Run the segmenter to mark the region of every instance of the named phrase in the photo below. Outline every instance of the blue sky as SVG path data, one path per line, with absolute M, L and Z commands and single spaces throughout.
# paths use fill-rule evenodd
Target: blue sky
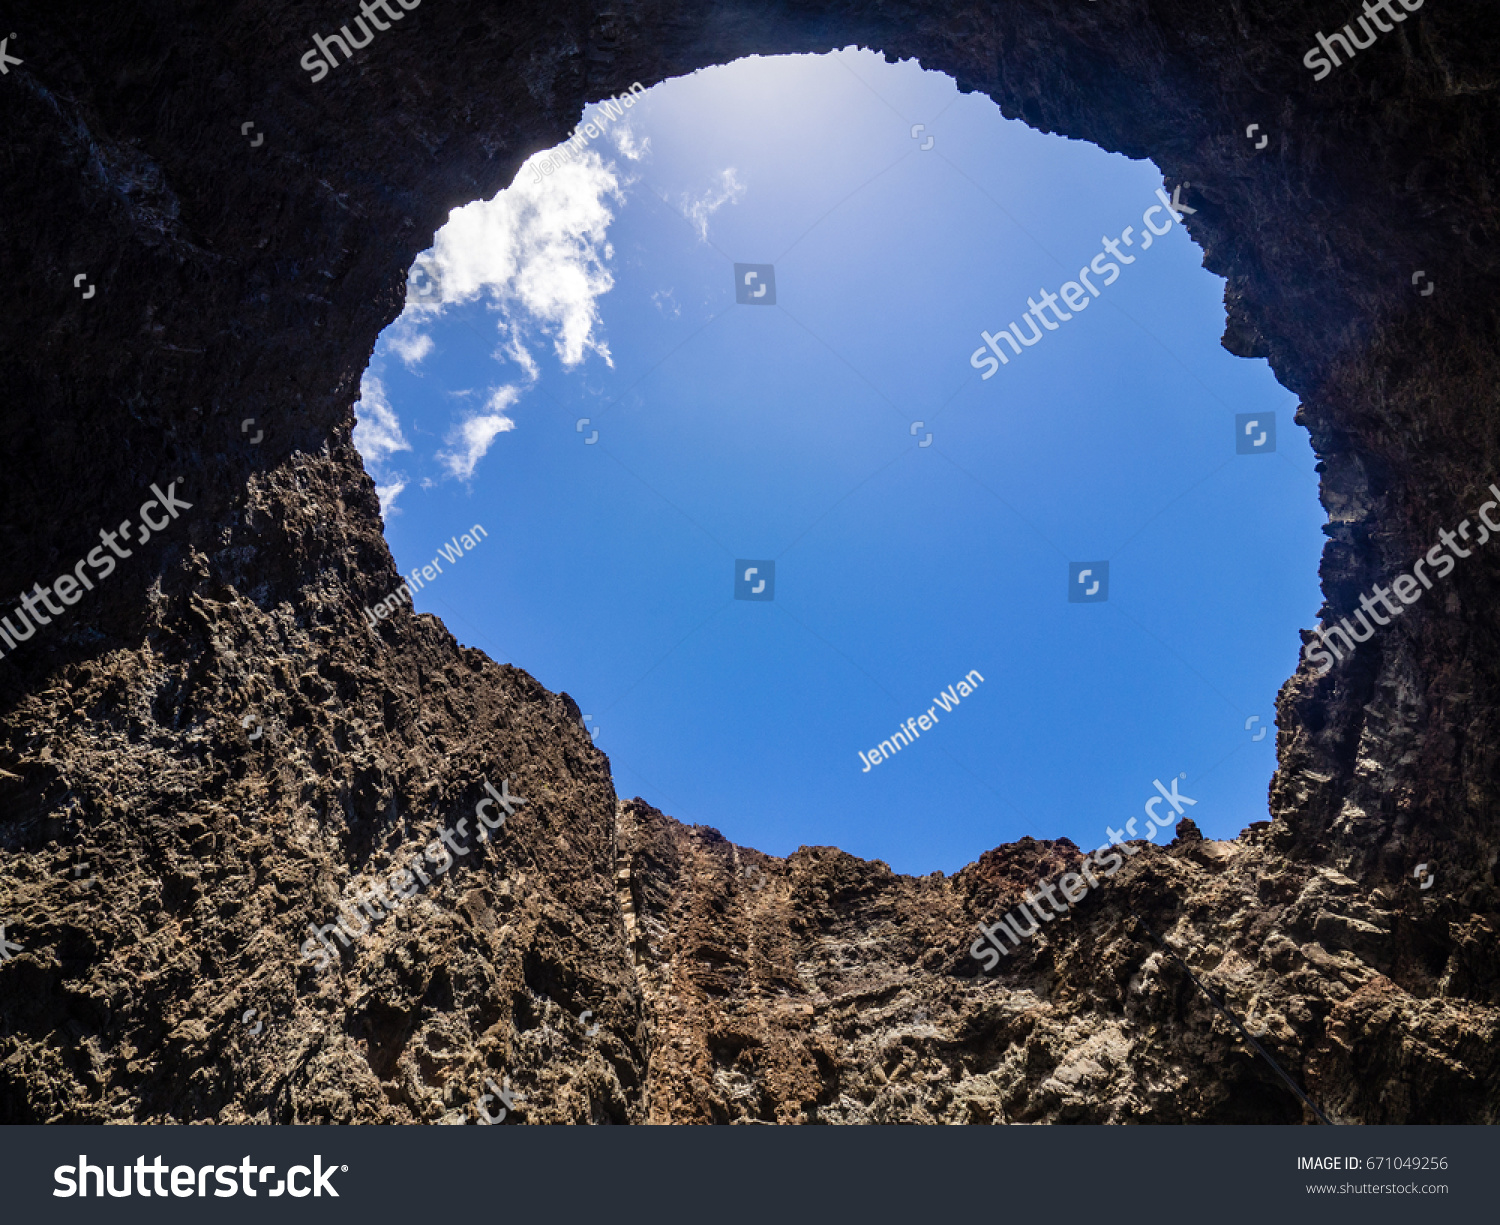
M 572 696 L 591 717 L 619 791 L 771 854 L 830 844 L 912 874 L 956 870 L 987 849 L 1027 834 L 1098 846 L 1174 778 L 1206 835 L 1226 837 L 1267 816 L 1275 692 L 1297 664 L 1298 628 L 1316 623 L 1322 515 L 1308 438 L 1266 365 L 1222 350 L 1223 288 L 1179 224 L 1143 249 L 1142 220 L 1164 182 L 1155 167 L 1029 129 L 940 75 L 852 50 L 826 56 L 745 60 L 656 86 L 550 175 L 528 165 L 507 193 L 456 212 L 414 270 L 406 313 L 382 335 L 363 385 L 356 440 L 383 494 L 387 538 L 403 571 L 431 560 L 441 543 L 479 522 L 490 535 L 415 597 L 460 639 Z M 986 379 L 969 358 L 1045 289 L 1057 293 L 1129 226 L 1136 260 L 1071 316 Z M 908 745 L 867 771 L 862 758 L 972 670 L 985 681 Z M 1109 561 L 1108 601 L 1070 603 L 1069 563 Z M 735 263 L 774 265 L 775 305 L 737 304 Z M 1275 452 L 1236 454 L 1237 413 L 1275 419 Z M 739 561 L 775 564 L 774 600 L 735 599 Z

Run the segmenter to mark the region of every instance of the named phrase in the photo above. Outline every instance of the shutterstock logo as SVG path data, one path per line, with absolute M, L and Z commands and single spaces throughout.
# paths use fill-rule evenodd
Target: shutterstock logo
M 211 1175 L 217 1184 L 211 1195 L 225 1199 L 241 1194 L 253 1198 L 262 1192 L 271 1198 L 287 1194 L 299 1198 L 310 1195 L 340 1197 L 331 1180 L 335 1172 L 347 1172 L 348 1166 L 323 1165 L 321 1155 L 315 1155 L 313 1166 L 296 1165 L 270 1187 L 264 1186 L 275 1173 L 275 1165 L 257 1167 L 247 1155 L 239 1165 L 166 1166 L 159 1154 L 149 1166 L 141 1155 L 134 1164 L 119 1167 L 121 1186 L 116 1188 L 116 1165 L 93 1166 L 85 1155 L 80 1155 L 77 1164 L 56 1167 L 54 1176 L 59 1188 L 53 1191 L 54 1198 L 89 1197 L 89 1181 L 92 1177 L 96 1196 L 122 1198 L 138 1195 L 144 1197 L 208 1197 L 208 1181 Z M 164 1183 L 164 1178 L 170 1178 L 170 1192 Z

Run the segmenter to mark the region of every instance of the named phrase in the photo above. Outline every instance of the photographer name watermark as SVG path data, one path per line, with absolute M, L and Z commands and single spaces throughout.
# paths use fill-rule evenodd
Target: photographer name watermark
M 946 714 L 961 703 L 962 698 L 970 696 L 985 679 L 976 670 L 972 670 L 955 686 L 951 685 L 934 699 L 934 704 L 923 714 L 906 720 L 889 739 L 884 740 L 868 753 L 857 751 L 865 765 L 861 772 L 870 772 L 874 765 L 879 764 L 913 742 L 914 738 L 919 738 L 922 731 L 929 730 L 938 722 L 937 709 L 939 705 Z
M 638 80 L 623 94 L 618 94 L 601 103 L 591 120 L 582 122 L 574 129 L 568 141 L 555 149 L 544 159 L 534 159 L 531 164 L 535 177 L 533 184 L 540 183 L 544 175 L 550 176 L 566 162 L 575 162 L 591 140 L 598 137 L 610 121 L 621 118 L 625 110 L 631 109 L 638 97 L 645 94 L 645 88 Z
M 431 563 L 413 569 L 405 583 L 372 608 L 367 605 L 364 610 L 372 630 L 377 628 L 379 620 L 386 618 L 401 604 L 403 596 L 408 607 L 414 604 L 412 588 L 420 590 L 424 584 L 418 577 L 418 573 L 429 582 L 433 581 L 442 570 L 439 557 L 453 564 L 476 546 L 488 534 L 481 525 L 475 524 L 467 533 L 451 538 L 450 542 L 441 547 Z

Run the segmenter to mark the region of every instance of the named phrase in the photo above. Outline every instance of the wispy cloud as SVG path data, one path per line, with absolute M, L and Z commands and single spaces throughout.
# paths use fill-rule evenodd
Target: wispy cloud
M 651 153 L 651 143 L 649 137 L 638 140 L 629 123 L 618 125 L 611 134 L 614 144 L 621 155 L 631 161 L 641 161 Z
M 388 401 L 382 381 L 367 370 L 362 377 L 360 400 L 355 404 L 356 423 L 354 441 L 367 469 L 375 480 L 383 514 L 394 513 L 394 499 L 406 486 L 404 474 L 392 471 L 389 461 L 395 453 L 412 450 L 404 435 L 398 416 Z
M 398 479 L 392 483 L 383 485 L 377 483 L 376 492 L 380 503 L 382 516 L 389 518 L 402 512 L 394 506 L 395 499 L 406 487 L 407 481 Z
M 452 476 L 464 480 L 470 480 L 478 463 L 485 455 L 496 437 L 515 428 L 515 422 L 505 413 L 520 396 L 519 388 L 506 386 L 496 390 L 491 397 L 485 411 L 469 416 L 449 431 L 445 439 L 448 450 L 440 451 L 437 457 Z
M 746 187 L 738 180 L 735 168 L 731 167 L 719 172 L 716 183 L 697 198 L 685 193 L 681 199 L 681 210 L 698 232 L 701 241 L 707 241 L 709 218 L 725 204 L 736 203 L 745 195 Z
M 355 405 L 356 419 L 355 441 L 361 454 L 368 463 L 384 463 L 394 453 L 412 449 L 404 435 L 397 415 L 387 399 L 383 383 L 367 370 L 361 380 L 361 398 Z
M 609 266 L 614 254 L 606 233 L 623 194 L 615 163 L 605 160 L 609 145 L 602 141 L 570 158 L 555 156 L 555 168 L 543 176 L 536 167 L 551 154 L 537 154 L 522 167 L 512 186 L 492 199 L 455 209 L 435 237 L 433 247 L 415 260 L 409 282 L 405 309 L 383 338 L 390 352 L 413 370 L 434 352 L 433 325 L 450 309 L 479 301 L 492 313 L 497 343 L 492 357 L 517 369 L 478 412 L 471 406 L 448 431 L 435 457 L 446 477 L 468 481 L 499 435 L 517 428 L 509 410 L 543 374 L 537 356 L 550 345 L 564 369 L 575 368 L 591 353 L 612 366 L 612 356 L 602 331 L 598 300 L 614 286 Z M 357 442 L 370 470 L 392 501 L 406 485 L 405 474 L 386 470 L 392 452 L 410 449 L 378 379 L 366 376 Z M 609 135 L 621 157 L 636 162 L 649 155 L 650 145 L 617 120 Z
M 387 339 L 390 347 L 408 368 L 414 368 L 434 349 L 434 343 L 430 335 L 398 326 Z

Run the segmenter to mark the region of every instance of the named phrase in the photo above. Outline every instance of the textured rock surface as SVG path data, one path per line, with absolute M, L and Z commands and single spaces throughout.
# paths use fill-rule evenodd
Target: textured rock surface
M 1335 617 L 1469 515 L 1497 476 L 1497 15 L 1479 0 L 1436 2 L 1321 83 L 1300 62 L 1315 33 L 1348 19 L 1347 7 L 1284 0 L 952 3 L 499 5 L 431 0 L 315 86 L 296 64 L 312 35 L 345 18 L 317 5 L 13 5 L 15 66 L 0 80 L 0 272 L 12 300 L 0 326 L 6 480 L 0 484 L 0 594 L 51 581 L 170 479 L 193 508 L 0 666 L 0 920 L 23 951 L 0 967 L 0 1121 L 429 1121 L 472 1119 L 486 1077 L 513 1083 L 525 1121 L 1290 1121 L 1312 1118 L 1144 928 L 1166 940 L 1328 1112 L 1347 1122 L 1496 1121 L 1500 1111 L 1496 569 L 1476 559 L 1325 679 L 1302 671 L 1282 693 L 1271 823 L 1230 842 L 1153 847 L 988 978 L 966 952 L 975 930 L 1077 852 L 1030 840 L 988 852 L 957 876 L 910 879 L 823 847 L 776 861 L 617 797 L 572 701 L 457 644 L 436 620 L 399 614 L 372 632 L 360 610 L 397 586 L 372 487 L 348 441 L 351 402 L 377 334 L 400 310 L 405 271 L 453 207 L 503 188 L 527 156 L 562 139 L 587 101 L 739 56 L 869 45 L 944 72 L 1031 124 L 1154 161 L 1197 210 L 1188 227 L 1228 286 L 1226 346 L 1271 359 L 1321 454 L 1329 539 L 1321 575 Z M 473 809 L 485 783 L 512 774 L 527 800 L 495 843 L 477 847 L 320 974 L 295 953 L 309 926 Z M 1420 892 L 1409 874 L 1423 860 L 1438 866 L 1436 888 Z M 1253 121 L 1276 138 L 1259 154 L 1242 135 Z

